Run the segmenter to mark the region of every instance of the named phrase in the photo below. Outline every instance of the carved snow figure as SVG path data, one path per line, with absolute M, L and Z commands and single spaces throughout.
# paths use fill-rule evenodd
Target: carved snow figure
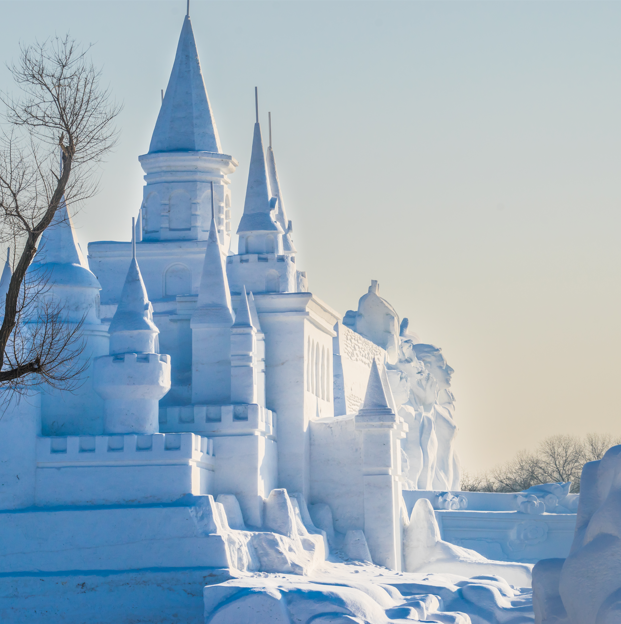
M 453 416 L 454 410 L 454 398 L 449 388 L 453 370 L 446 362 L 439 348 L 430 345 L 418 343 L 413 348 L 418 358 L 424 365 L 436 382 L 438 390 L 437 397 L 433 407 L 433 421 L 438 445 L 436 458 L 437 458 L 431 489 L 439 489 L 460 490 L 460 470 L 458 460 L 454 448 L 454 442 L 457 429 Z
M 391 305 L 379 295 L 379 283 L 373 279 L 367 293 L 360 298 L 353 328 L 357 332 L 379 346 L 386 350 L 388 362 L 395 363 L 398 358 L 399 334 L 399 318 L 397 313 Z
M 373 280 L 368 292 L 360 299 L 357 311 L 348 311 L 342 322 L 386 351 L 387 369 L 399 416 L 407 423 L 409 430 L 401 445 L 406 457 L 402 463 L 404 471 L 404 481 L 407 488 L 416 489 L 459 490 L 461 477 L 458 460 L 454 448 L 454 442 L 457 429 L 454 418 L 454 398 L 449 389 L 453 370 L 446 362 L 438 347 L 421 343 L 418 336 L 411 332 L 408 319 L 404 318 L 400 325 L 398 315 L 392 306 L 379 295 L 379 284 Z

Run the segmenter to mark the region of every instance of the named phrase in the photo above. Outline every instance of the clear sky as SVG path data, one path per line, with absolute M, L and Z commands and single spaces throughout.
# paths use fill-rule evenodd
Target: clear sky
M 268 109 L 273 113 L 274 145 L 289 217 L 293 220 L 299 267 L 308 270 L 310 289 L 341 313 L 355 306 L 373 278 L 379 280 L 382 293 L 425 341 L 441 346 L 453 369 L 462 464 L 471 472 L 487 469 L 553 433 L 621 432 L 619 400 L 621 329 L 621 185 L 621 2 L 452 2 L 192 1 L 191 14 L 205 78 L 224 150 L 241 163 L 232 178 L 234 220 L 241 215 L 254 120 L 253 87 L 258 86 L 265 133 Z M 19 44 L 68 32 L 81 41 L 94 43 L 93 54 L 117 98 L 124 103 L 118 148 L 101 169 L 101 192 L 76 217 L 83 250 L 91 239 L 128 240 L 130 220 L 140 207 L 142 176 L 137 156 L 146 152 L 159 107 L 161 87 L 165 89 L 185 11 L 185 1 L 18 1 L 0 1 L 0 61 L 16 57 Z M 0 66 L 0 86 L 9 87 L 7 70 Z

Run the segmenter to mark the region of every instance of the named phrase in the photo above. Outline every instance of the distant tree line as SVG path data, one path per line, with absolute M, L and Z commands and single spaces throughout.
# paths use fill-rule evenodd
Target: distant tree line
M 614 436 L 610 434 L 588 434 L 583 437 L 559 434 L 547 438 L 533 451 L 521 451 L 509 462 L 481 475 L 463 474 L 461 488 L 465 491 L 496 492 L 519 492 L 543 483 L 562 482 L 572 481 L 571 492 L 576 493 L 580 492 L 580 482 L 583 465 L 588 462 L 601 459 L 607 450 L 614 445 L 621 444 L 621 436 Z

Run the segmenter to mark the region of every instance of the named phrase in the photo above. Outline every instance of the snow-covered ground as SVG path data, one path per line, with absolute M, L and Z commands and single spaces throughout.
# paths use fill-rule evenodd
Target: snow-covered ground
M 531 589 L 512 586 L 498 576 L 488 575 L 467 578 L 453 574 L 398 573 L 378 566 L 356 562 L 338 562 L 334 560 L 322 563 L 308 576 L 300 576 L 287 574 L 241 573 L 238 578 L 217 585 L 207 586 L 204 591 L 206 624 L 248 624 L 252 622 L 270 624 L 382 624 L 390 622 L 408 623 L 413 621 L 436 622 L 444 624 L 519 624 L 534 622 Z

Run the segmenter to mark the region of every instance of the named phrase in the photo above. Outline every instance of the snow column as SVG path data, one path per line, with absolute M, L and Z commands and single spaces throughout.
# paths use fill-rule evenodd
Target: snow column
M 399 443 L 395 444 L 395 440 L 400 434 L 399 422 L 390 401 L 390 390 L 381 375 L 376 361 L 373 362 L 363 407 L 356 417 L 356 427 L 362 434 L 363 473 L 364 491 L 364 532 L 374 563 L 400 572 L 402 566 L 401 543 L 401 528 L 399 520 L 399 510 L 401 494 L 401 487 L 398 478 L 398 462 L 401 458 L 395 453 Z

